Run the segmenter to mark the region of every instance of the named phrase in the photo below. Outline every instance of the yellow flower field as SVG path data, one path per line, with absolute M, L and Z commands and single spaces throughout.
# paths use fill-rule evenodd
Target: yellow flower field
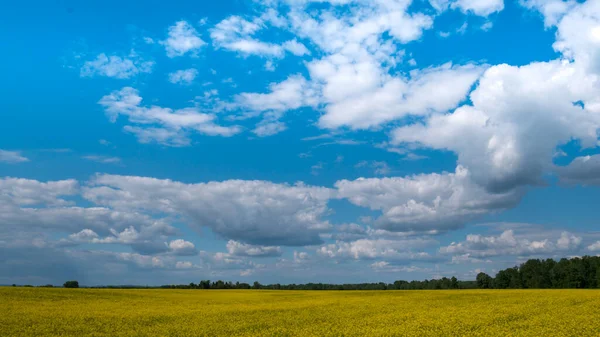
M 424 291 L 346 291 L 342 292 L 229 290 L 102 290 L 80 289 L 12 288 L 0 288 L 0 336 L 430 336 L 600 336 L 600 290 L 514 290 Z

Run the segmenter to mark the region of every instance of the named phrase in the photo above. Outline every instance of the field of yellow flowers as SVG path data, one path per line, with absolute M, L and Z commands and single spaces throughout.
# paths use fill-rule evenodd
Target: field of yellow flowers
M 0 336 L 431 336 L 600 336 L 600 290 L 540 290 L 398 291 L 346 291 L 340 292 L 298 291 L 223 290 L 129 290 L 18 288 L 0 288 Z

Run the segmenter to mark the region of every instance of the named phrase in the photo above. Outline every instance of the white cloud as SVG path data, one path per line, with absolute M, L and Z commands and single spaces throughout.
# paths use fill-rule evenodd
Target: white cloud
M 240 110 L 243 118 L 254 117 L 263 114 L 264 116 L 263 120 L 259 122 L 253 132 L 258 136 L 263 137 L 273 135 L 284 131 L 286 128 L 285 124 L 279 121 L 286 111 L 293 110 L 308 106 L 317 106 L 319 94 L 315 87 L 301 75 L 291 75 L 285 81 L 278 83 L 271 83 L 269 87 L 270 92 L 266 93 L 242 93 L 235 96 L 234 102 L 229 108 Z
M 283 123 L 279 121 L 274 121 L 264 120 L 260 122 L 252 132 L 256 135 L 260 137 L 264 137 L 271 136 L 284 131 L 287 129 L 287 126 Z
M 121 89 L 103 97 L 99 102 L 105 109 L 111 121 L 116 121 L 119 115 L 127 116 L 130 122 L 137 126 L 126 126 L 124 130 L 136 134 L 142 143 L 155 142 L 170 146 L 183 146 L 189 144 L 188 133 L 192 131 L 211 136 L 222 136 L 227 137 L 235 135 L 241 131 L 238 126 L 220 126 L 214 123 L 217 117 L 213 114 L 201 113 L 198 108 L 186 108 L 175 110 L 158 106 L 145 107 L 141 105 L 142 99 L 136 89 L 129 87 L 125 87 Z M 151 125 L 160 125 L 158 127 Z
M 11 241 L 20 236 L 32 238 L 38 237 L 44 240 L 51 234 L 65 232 L 76 232 L 65 239 L 58 241 L 59 245 L 72 245 L 86 242 L 93 243 L 113 243 L 128 244 L 135 250 L 141 252 L 154 252 L 166 249 L 155 240 L 174 234 L 174 229 L 162 220 L 154 219 L 147 215 L 129 211 L 115 211 L 108 208 L 98 207 L 85 207 L 75 206 L 74 197 L 79 195 L 81 191 L 78 183 L 73 180 L 43 182 L 23 179 L 5 178 L 0 180 L 0 241 L 6 237 Z M 100 238 L 98 232 L 107 237 Z
M 250 36 L 264 28 L 261 18 L 257 18 L 253 21 L 249 21 L 239 16 L 230 16 L 217 24 L 210 32 L 211 38 L 217 47 L 239 52 L 246 55 L 250 55 L 254 54 L 263 56 L 280 57 L 284 54 L 281 46 L 256 40 Z
M 466 264 L 468 263 L 473 264 L 490 263 L 493 261 L 489 260 L 485 260 L 473 257 L 472 257 L 470 253 L 465 254 L 452 256 L 451 264 Z
M 197 76 L 198 72 L 195 68 L 191 68 L 190 69 L 180 70 L 173 72 L 168 75 L 169 82 L 173 83 L 174 84 L 191 84 Z
M 22 154 L 18 151 L 9 151 L 0 149 L 0 162 L 8 163 L 11 164 L 27 162 L 29 161 L 29 159 L 21 155 Z
M 494 24 L 490 21 L 489 21 L 487 22 L 486 22 L 480 26 L 480 29 L 484 31 L 488 31 L 492 29 Z
M 135 210 L 181 216 L 193 228 L 198 230 L 202 227 L 207 227 L 224 238 L 257 245 L 300 245 L 320 243 L 319 234 L 330 227 L 329 223 L 321 218 L 328 212 L 327 203 L 333 192 L 326 188 L 305 186 L 301 184 L 292 186 L 261 181 L 247 181 L 235 180 L 194 184 L 187 184 L 150 178 L 106 175 L 100 175 L 95 178 L 92 186 L 85 188 L 84 197 L 98 205 L 105 205 L 120 210 Z
M 482 67 L 470 65 L 464 66 L 455 66 L 448 64 L 438 67 L 412 72 L 410 78 L 393 77 L 389 75 L 375 62 L 371 60 L 357 64 L 347 59 L 331 58 L 313 62 L 308 65 L 312 78 L 324 85 L 323 91 L 324 101 L 328 103 L 325 109 L 326 113 L 319 119 L 319 126 L 327 128 L 335 128 L 346 126 L 356 129 L 366 129 L 410 115 L 428 115 L 432 113 L 449 111 L 465 99 L 472 86 L 483 71 Z
M 557 26 L 556 41 L 553 46 L 555 50 L 559 52 L 566 58 L 576 62 L 576 65 L 585 71 L 596 75 L 600 75 L 600 4 L 596 1 L 587 1 L 574 6 L 572 2 L 567 2 L 565 6 L 572 5 L 570 9 L 564 17 L 559 21 Z M 595 108 L 596 112 L 600 111 L 600 104 L 596 98 Z
M 370 162 L 366 161 L 361 161 L 355 165 L 355 168 L 361 168 L 368 167 L 373 169 L 374 174 L 379 175 L 384 175 L 382 176 L 388 175 L 391 171 L 390 167 L 389 166 L 386 162 L 380 161 L 374 161 Z
M 458 0 L 452 3 L 451 7 L 459 9 L 464 12 L 471 12 L 479 16 L 488 16 L 493 13 L 502 11 L 504 8 L 504 0 Z
M 151 269 L 162 268 L 166 268 L 174 262 L 172 261 L 165 261 L 165 259 L 161 257 L 153 256 L 143 255 L 136 253 L 121 253 L 105 252 L 103 253 L 113 255 L 116 260 L 132 263 L 138 267 L 143 268 Z
M 210 32 L 211 37 L 216 47 L 237 52 L 244 56 L 255 55 L 263 57 L 278 58 L 282 58 L 287 51 L 296 56 L 302 56 L 310 54 L 306 47 L 295 39 L 280 44 L 261 41 L 253 37 L 253 35 L 267 27 L 268 23 L 282 25 L 281 18 L 274 20 L 273 12 L 267 12 L 271 16 L 263 17 L 257 17 L 250 21 L 238 16 L 234 15 L 227 18 L 218 23 Z
M 65 239 L 58 241 L 58 246 L 67 246 L 86 243 L 93 244 L 115 244 L 128 245 L 136 252 L 149 255 L 168 252 L 168 251 L 176 255 L 185 256 L 198 254 L 192 243 L 181 240 L 172 241 L 169 245 L 161 241 L 166 239 L 170 235 L 174 234 L 173 228 L 168 225 L 158 222 L 150 224 L 142 222 L 126 227 L 121 231 L 114 228 L 110 228 L 106 237 L 101 238 L 95 231 L 88 228 L 76 233 L 70 235 Z M 113 221 L 111 225 L 117 225 L 118 221 Z M 134 227 L 139 225 L 139 230 Z M 88 221 L 87 226 L 92 223 Z
M 283 113 L 288 110 L 292 110 L 307 106 L 315 106 L 318 101 L 318 93 L 311 84 L 302 75 L 291 75 L 285 81 L 278 83 L 271 83 L 269 86 L 269 93 L 242 93 L 236 96 L 235 100 L 236 104 L 239 108 L 244 109 L 250 114 L 256 114 L 260 112 L 267 111 Z
M 140 143 L 145 144 L 155 143 L 173 147 L 180 147 L 189 146 L 191 142 L 187 134 L 178 130 L 162 128 L 146 127 L 125 126 L 124 131 L 134 134 Z
M 121 162 L 121 159 L 117 157 L 113 157 L 94 155 L 89 155 L 82 157 L 87 160 L 105 164 L 116 164 Z
M 600 251 L 600 241 L 598 241 L 588 246 L 587 249 L 592 252 L 596 252 Z
M 378 228 L 402 232 L 410 231 L 449 230 L 461 227 L 467 222 L 481 216 L 513 207 L 519 202 L 522 194 L 519 190 L 495 194 L 489 193 L 472 181 L 471 173 L 466 168 L 458 166 L 455 173 L 425 174 L 403 177 L 359 179 L 353 181 L 345 180 L 338 181 L 335 185 L 338 189 L 338 197 L 348 199 L 352 204 L 376 210 L 381 210 L 384 214 L 374 223 Z
M 466 240 L 459 243 L 453 243 L 448 246 L 439 248 L 442 254 L 446 254 L 463 256 L 465 253 L 469 256 L 478 258 L 500 256 L 507 256 L 552 255 L 558 253 L 562 254 L 577 251 L 580 247 L 582 242 L 582 238 L 567 232 L 562 232 L 560 236 L 556 241 L 552 241 L 550 238 L 541 240 L 532 240 L 528 238 L 520 236 L 516 236 L 514 230 L 507 230 L 498 236 L 485 236 L 473 234 L 467 235 Z
M 277 246 L 259 246 L 247 244 L 232 240 L 229 240 L 226 246 L 229 254 L 234 256 L 257 257 L 274 257 L 281 256 L 282 252 L 281 248 Z
M 161 44 L 165 46 L 167 56 L 171 58 L 184 55 L 189 53 L 193 56 L 197 56 L 198 51 L 207 43 L 201 39 L 199 34 L 194 27 L 187 22 L 182 20 L 169 27 L 168 32 L 168 36 L 166 40 L 160 41 Z
M 356 3 L 353 11 L 339 11 L 334 6 L 338 4 L 346 4 L 341 2 L 330 2 L 330 6 L 319 11 L 315 10 L 307 11 L 301 8 L 295 8 L 289 15 L 292 31 L 301 37 L 310 39 L 324 51 L 331 53 L 339 52 L 343 49 L 351 49 L 361 44 L 368 49 L 379 46 L 380 42 L 378 37 L 386 32 L 394 39 L 401 43 L 406 43 L 419 39 L 425 29 L 432 27 L 433 23 L 432 18 L 421 13 L 407 14 L 410 1 L 396 1 L 378 0 L 376 1 L 361 1 Z
M 200 252 L 200 256 L 213 272 L 220 273 L 226 271 L 233 271 L 238 272 L 240 276 L 246 276 L 251 275 L 257 271 L 265 268 L 265 265 L 257 263 L 244 257 L 234 256 L 230 254 L 220 252 L 214 253 L 204 252 Z
M 436 258 L 425 252 L 413 251 L 428 247 L 437 244 L 435 240 L 423 238 L 416 238 L 412 239 L 391 240 L 375 239 L 360 239 L 356 241 L 349 242 L 339 241 L 333 244 L 324 245 L 318 248 L 317 252 L 320 256 L 338 260 L 363 260 L 384 259 L 398 263 L 404 263 L 412 261 L 434 261 Z
M 116 56 L 108 56 L 103 53 L 99 54 L 95 60 L 85 62 L 80 71 L 80 76 L 85 77 L 102 76 L 111 77 L 119 79 L 128 79 L 142 73 L 151 73 L 155 62 L 149 61 L 144 61 L 137 56 L 133 51 L 129 58 Z
M 557 60 L 549 62 L 535 63 L 519 67 L 500 65 L 492 67 L 485 72 L 476 90 L 471 93 L 470 98 L 473 104 L 460 107 L 451 114 L 430 116 L 425 122 L 401 127 L 392 132 L 392 144 L 410 143 L 433 148 L 454 151 L 458 156 L 458 162 L 469 169 L 475 181 L 492 191 L 504 191 L 527 184 L 540 185 L 542 173 L 551 168 L 556 147 L 577 138 L 583 147 L 596 147 L 597 130 L 600 125 L 600 114 L 595 107 L 600 98 L 597 93 L 596 77 L 585 73 L 574 63 Z M 586 103 L 585 109 L 572 102 L 582 101 Z
M 170 251 L 179 256 L 190 256 L 197 255 L 198 251 L 196 250 L 195 246 L 192 242 L 186 241 L 182 239 L 172 240 L 168 245 Z
M 426 272 L 430 272 L 432 270 L 429 268 L 424 268 L 413 266 L 397 266 L 390 263 L 386 261 L 381 261 L 375 262 L 369 266 L 376 272 L 402 273 Z
M 29 206 L 33 206 L 41 204 L 52 205 L 67 205 L 71 203 L 67 200 L 60 198 L 76 195 L 79 191 L 79 185 L 77 181 L 73 180 L 69 180 L 42 182 L 36 180 L 13 178 L 0 178 L 0 199 L 3 205 Z
M 86 242 L 94 240 L 99 238 L 98 234 L 93 231 L 94 230 L 88 229 L 84 229 L 80 231 L 80 232 L 69 235 L 68 239 L 75 242 Z
M 288 41 L 287 41 L 283 44 L 283 48 L 296 56 L 300 56 L 309 55 L 311 54 L 304 44 L 300 43 L 296 39 Z
M 337 128 L 347 126 L 353 129 L 373 128 L 409 115 L 427 115 L 438 112 L 445 112 L 456 107 L 466 96 L 485 67 L 471 65 L 460 66 L 449 64 L 399 75 L 392 69 L 405 58 L 404 51 L 397 51 L 398 45 L 419 39 L 423 31 L 432 27 L 433 21 L 431 17 L 418 13 L 407 14 L 410 2 L 370 1 L 360 1 L 353 4 L 353 10 L 340 12 L 336 7 L 347 2 L 329 2 L 320 9 L 305 10 L 310 2 L 298 1 L 292 3 L 287 17 L 289 25 L 280 24 L 301 39 L 310 40 L 323 56 L 308 63 L 309 81 L 300 75 L 294 75 L 278 84 L 270 84 L 270 94 L 245 93 L 236 97 L 237 106 L 249 109 L 248 115 L 262 111 L 277 111 L 271 120 L 279 118 L 285 111 L 306 107 L 323 107 L 325 112 L 319 120 L 318 126 L 325 128 Z M 260 17 L 249 21 L 237 16 L 232 16 L 221 22 L 212 32 L 217 41 L 238 41 L 241 35 L 248 37 L 265 28 L 266 24 Z M 284 43 L 283 47 L 298 55 L 305 55 L 309 50 L 295 39 Z M 266 55 L 276 56 L 282 53 L 275 45 L 261 46 L 247 43 Z M 290 95 L 290 90 L 282 93 L 281 89 L 294 89 L 295 94 Z M 383 39 L 387 33 L 392 39 Z
M 539 11 L 544 17 L 544 21 L 546 28 L 557 24 L 564 15 L 568 12 L 575 6 L 577 2 L 570 0 L 566 1 L 562 0 L 520 0 L 520 4 L 530 9 L 535 9 Z
M 486 17 L 494 13 L 502 11 L 504 8 L 504 0 L 429 0 L 430 4 L 438 11 L 441 12 L 450 9 L 457 9 L 465 13 L 471 13 L 479 16 Z
M 276 70 L 275 66 L 271 60 L 267 60 L 265 63 L 265 67 L 264 65 L 265 70 L 272 72 Z

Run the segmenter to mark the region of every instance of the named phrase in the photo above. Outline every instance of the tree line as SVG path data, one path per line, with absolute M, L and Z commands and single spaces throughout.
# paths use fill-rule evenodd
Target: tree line
M 499 271 L 494 278 L 484 273 L 479 273 L 476 278 L 477 287 L 483 289 L 565 289 L 569 288 L 580 289 L 587 289 L 600 288 L 600 257 L 596 256 L 585 256 L 568 259 L 564 258 L 558 261 L 551 259 L 539 260 L 541 259 L 531 259 L 521 265 Z
M 600 257 L 585 256 L 568 259 L 564 258 L 558 261 L 551 259 L 531 259 L 521 265 L 499 271 L 494 277 L 482 272 L 477 275 L 475 281 L 460 281 L 456 277 L 417 281 L 411 281 L 399 280 L 392 283 L 376 283 L 340 284 L 317 283 L 295 284 L 262 284 L 256 281 L 252 284 L 236 282 L 202 280 L 197 283 L 164 285 L 156 287 L 146 286 L 127 285 L 99 286 L 91 288 L 130 289 L 256 289 L 281 290 L 435 290 L 458 289 L 535 289 L 600 288 Z M 67 281 L 62 286 L 66 288 L 78 288 L 80 284 L 76 281 Z M 52 287 L 52 285 L 43 285 L 42 287 Z M 32 285 L 25 285 L 26 288 Z
M 451 289 L 473 289 L 477 287 L 475 281 L 460 281 L 455 277 L 450 278 L 444 277 L 445 278 L 435 280 L 415 281 L 406 281 L 400 280 L 393 283 L 386 283 L 382 282 L 376 283 L 340 284 L 315 283 L 299 284 L 262 284 L 256 281 L 251 285 L 247 283 L 217 281 L 203 280 L 198 283 L 192 283 L 184 285 L 164 285 L 159 287 L 165 289 L 253 289 L 276 290 L 418 290 Z

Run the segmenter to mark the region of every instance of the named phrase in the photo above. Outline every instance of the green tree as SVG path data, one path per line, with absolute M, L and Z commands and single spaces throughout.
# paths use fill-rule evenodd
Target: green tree
M 63 284 L 63 287 L 66 288 L 79 288 L 79 284 L 78 281 L 72 280 L 73 281 L 68 281 Z
M 476 281 L 478 288 L 483 289 L 487 289 L 491 288 L 492 280 L 492 279 L 488 274 L 481 272 L 476 276 Z
M 451 281 L 451 288 L 454 289 L 458 289 L 459 287 L 458 281 L 456 277 L 452 276 Z

